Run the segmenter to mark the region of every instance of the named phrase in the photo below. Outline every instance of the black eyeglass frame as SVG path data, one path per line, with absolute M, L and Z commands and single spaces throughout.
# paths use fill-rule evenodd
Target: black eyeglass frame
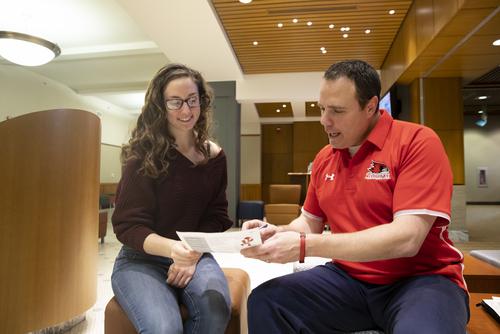
M 193 95 L 185 99 L 178 98 L 166 99 L 165 100 L 165 105 L 168 110 L 175 111 L 181 110 L 185 102 L 191 110 L 191 108 L 196 108 L 201 106 L 201 97 L 198 95 Z M 176 108 L 172 108 L 168 106 L 168 105 L 170 101 L 179 101 L 182 103 Z M 194 103 L 188 102 L 194 98 L 196 98 L 196 100 Z

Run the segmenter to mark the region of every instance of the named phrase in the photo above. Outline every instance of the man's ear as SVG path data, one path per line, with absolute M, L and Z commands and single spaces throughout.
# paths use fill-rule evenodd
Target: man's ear
M 374 113 L 376 112 L 377 108 L 377 107 L 379 100 L 377 96 L 374 96 L 368 101 L 367 106 L 368 112 L 373 114 Z

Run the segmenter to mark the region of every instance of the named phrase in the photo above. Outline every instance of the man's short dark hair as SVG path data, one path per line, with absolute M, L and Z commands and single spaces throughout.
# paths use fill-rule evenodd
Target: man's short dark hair
M 380 101 L 381 84 L 379 76 L 375 69 L 367 63 L 361 60 L 348 60 L 339 62 L 332 65 L 324 72 L 324 79 L 333 81 L 342 77 L 345 77 L 353 81 L 355 88 L 358 102 L 362 109 L 364 108 L 370 99 L 375 95 Z

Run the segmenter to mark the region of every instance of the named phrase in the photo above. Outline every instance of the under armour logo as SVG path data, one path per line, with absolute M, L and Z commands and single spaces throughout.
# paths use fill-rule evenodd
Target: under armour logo
M 333 173 L 330 174 L 326 173 L 325 176 L 325 181 L 333 181 L 333 180 L 335 176 L 335 174 Z

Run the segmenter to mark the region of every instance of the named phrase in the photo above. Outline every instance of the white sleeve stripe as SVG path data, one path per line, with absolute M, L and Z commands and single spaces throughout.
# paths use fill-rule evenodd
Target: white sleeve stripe
M 449 221 L 450 221 L 450 217 L 448 214 L 441 212 L 432 210 L 424 209 L 411 209 L 409 210 L 404 210 L 398 211 L 394 213 L 394 217 L 396 217 L 404 215 L 427 215 L 444 218 L 445 219 Z
M 311 219 L 315 220 L 319 222 L 323 222 L 324 220 L 323 218 L 315 215 L 308 212 L 302 207 L 301 210 L 302 214 L 304 214 L 304 216 L 310 219 Z

